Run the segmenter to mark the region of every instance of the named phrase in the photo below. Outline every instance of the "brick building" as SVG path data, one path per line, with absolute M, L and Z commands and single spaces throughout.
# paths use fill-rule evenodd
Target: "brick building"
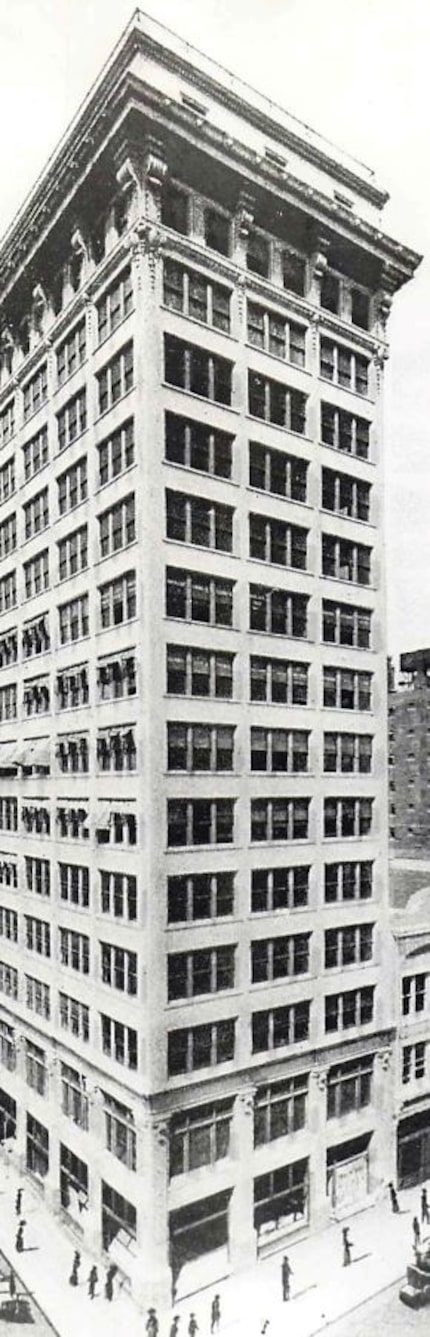
M 390 835 L 399 848 L 415 850 L 430 850 L 430 649 L 422 649 L 400 655 L 400 673 L 397 686 L 392 676 L 389 694 L 389 771 Z
M 0 1117 L 3 1140 L 77 1236 L 117 1263 L 139 1302 L 162 1304 L 233 1270 L 366 1199 L 394 1167 L 392 1051 L 394 1032 L 387 884 L 386 701 L 381 406 L 386 321 L 392 296 L 413 274 L 419 257 L 382 233 L 380 216 L 386 197 L 369 171 L 146 17 L 137 13 L 0 247 Z

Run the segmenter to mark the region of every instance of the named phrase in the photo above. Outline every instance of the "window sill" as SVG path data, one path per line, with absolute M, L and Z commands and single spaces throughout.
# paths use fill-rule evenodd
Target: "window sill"
M 203 850 L 207 855 L 207 851 L 224 851 L 237 853 L 242 847 L 233 841 L 226 843 L 211 843 L 192 845 L 193 844 L 169 845 L 164 847 L 164 852 L 167 856 L 171 854 L 186 853 L 196 853 Z M 191 1003 L 194 1000 L 186 1000 Z
M 214 408 L 233 413 L 239 417 L 241 411 L 231 404 L 227 404 L 207 396 L 200 395 L 182 386 L 173 384 L 163 380 L 161 383 L 161 388 L 170 391 L 184 395 L 190 398 L 192 402 L 197 402 L 203 404 L 210 405 Z
M 262 354 L 278 365 L 289 368 L 306 376 L 312 378 L 313 373 L 306 366 L 288 359 L 280 354 L 273 353 L 268 349 L 252 342 L 248 338 L 245 342 L 245 347 L 253 353 L 258 353 Z M 306 332 L 310 326 L 306 325 Z M 293 323 L 298 323 L 293 320 Z
M 117 330 L 121 328 L 127 321 L 131 315 L 135 314 L 134 304 L 131 309 L 124 315 L 121 318 L 116 325 L 105 334 L 102 339 L 97 341 L 95 352 L 104 347 L 105 347 L 109 340 L 113 337 Z M 97 305 L 103 298 L 103 291 L 97 299 Z M 121 282 L 121 275 L 117 275 L 118 283 Z
M 167 1001 L 167 1008 L 169 1015 L 175 1009 L 193 1008 L 200 1004 L 205 1004 L 216 1001 L 235 998 L 239 997 L 242 991 L 237 987 L 234 988 L 202 993 L 185 998 L 172 999 Z M 193 1017 L 193 1025 L 196 1021 Z
M 131 473 L 135 469 L 137 468 L 137 461 L 133 461 L 131 465 L 127 466 L 117 474 L 113 475 L 104 482 L 99 484 L 97 488 L 94 491 L 93 495 L 96 496 L 118 480 Z
M 60 448 L 55 453 L 55 460 L 61 459 L 65 456 L 67 451 L 71 449 L 74 445 L 85 437 L 90 430 L 89 424 L 87 424 L 73 439 L 69 440 Z
M 274 569 L 278 572 L 285 571 L 296 576 L 304 576 L 309 578 L 315 579 L 315 573 L 307 568 L 292 566 L 282 563 L 278 563 L 261 558 L 257 558 L 249 556 L 244 559 L 249 563 L 266 568 Z
M 330 386 L 332 389 L 346 392 L 349 395 L 372 408 L 375 406 L 375 400 L 371 398 L 368 392 L 364 393 L 350 386 L 342 385 L 340 382 L 325 376 L 320 372 L 317 379 L 325 386 Z M 350 348 L 348 352 L 355 352 L 355 348 Z
M 295 506 L 299 506 L 301 509 L 306 510 L 312 513 L 316 509 L 311 504 L 294 498 L 286 494 L 276 493 L 262 487 L 260 488 L 254 485 L 247 484 L 245 490 L 253 495 L 258 495 L 268 499 L 282 503 L 282 505 L 285 503 Z
M 136 383 L 134 382 L 130 387 L 113 402 L 109 403 L 104 410 L 98 413 L 95 419 L 95 426 L 101 421 L 120 404 L 124 402 L 127 398 L 133 394 L 136 388 Z
M 57 374 L 56 384 L 53 393 L 53 397 L 58 394 L 68 385 L 75 375 L 88 365 L 88 352 L 81 362 L 77 363 L 75 367 L 72 371 L 68 372 L 64 379 L 60 381 Z M 67 337 L 67 340 L 73 337 L 74 329 L 72 329 Z M 58 358 L 58 349 L 53 351 Z
M 134 538 L 131 542 L 117 549 L 97 558 L 97 559 L 94 563 L 94 568 L 100 567 L 104 563 L 124 554 L 129 552 L 133 547 L 137 546 L 139 541 L 138 538 Z
M 165 456 L 162 463 L 169 468 L 176 469 L 187 476 L 201 478 L 208 481 L 217 483 L 226 484 L 240 489 L 240 483 L 231 478 L 204 470 L 200 470 L 196 469 L 191 466 L 170 460 Z
M 245 415 L 245 419 L 253 423 L 263 424 L 267 427 L 271 427 L 277 432 L 281 432 L 293 437 L 294 440 L 303 442 L 308 445 L 314 447 L 314 440 L 304 432 L 297 432 L 292 428 L 282 424 L 275 423 L 269 419 L 252 414 L 248 411 Z
M 361 591 L 369 591 L 374 594 L 378 591 L 378 587 L 372 584 L 362 584 L 357 581 L 350 580 L 346 578 L 321 572 L 319 577 L 323 580 L 341 584 L 343 586 L 349 587 L 351 586 L 355 589 Z
M 231 551 L 213 546 L 208 546 L 200 544 L 195 544 L 188 540 L 170 538 L 166 535 L 163 540 L 166 545 L 179 546 L 184 549 L 204 554 L 214 554 L 230 560 L 240 560 L 237 554 Z
M 324 441 L 320 439 L 316 444 L 320 446 L 321 448 L 329 450 L 337 456 L 342 458 L 346 461 L 355 461 L 362 465 L 374 468 L 376 467 L 376 461 L 371 458 L 360 456 L 351 452 L 343 450 L 330 443 Z
M 321 514 L 334 517 L 336 521 L 340 520 L 350 522 L 364 527 L 367 529 L 371 529 L 376 530 L 376 526 L 372 520 L 364 520 L 358 517 L 352 515 L 348 515 L 340 511 L 333 510 L 320 506 L 319 511 Z
M 162 302 L 159 309 L 169 315 L 177 317 L 185 321 L 188 325 L 196 326 L 198 330 L 205 329 L 212 333 L 230 341 L 236 345 L 238 342 L 238 337 L 229 330 L 224 330 L 213 323 L 203 320 L 184 311 L 170 306 Z M 164 333 L 169 333 L 165 329 Z M 212 281 L 208 278 L 208 282 Z

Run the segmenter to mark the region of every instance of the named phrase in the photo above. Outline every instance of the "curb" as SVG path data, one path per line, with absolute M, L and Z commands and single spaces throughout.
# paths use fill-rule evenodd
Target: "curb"
M 312 1331 L 307 1337 L 317 1337 L 321 1333 L 355 1313 L 372 1300 L 378 1296 L 389 1290 L 394 1286 L 399 1284 L 406 1274 L 402 1272 L 399 1277 L 394 1278 L 383 1286 L 357 1302 L 349 1309 L 332 1318 L 327 1319 L 325 1323 Z

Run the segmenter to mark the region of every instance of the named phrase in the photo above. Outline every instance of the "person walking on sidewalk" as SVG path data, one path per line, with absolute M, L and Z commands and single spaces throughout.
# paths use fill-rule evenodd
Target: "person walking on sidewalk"
M 24 1230 L 26 1223 L 24 1220 L 20 1220 L 16 1235 L 15 1243 L 15 1247 L 16 1251 L 20 1253 L 24 1250 Z
M 148 1315 L 146 1323 L 146 1332 L 149 1337 L 158 1337 L 159 1325 L 155 1308 L 151 1307 L 148 1311 Z
M 81 1256 L 80 1251 L 76 1250 L 74 1255 L 72 1267 L 69 1279 L 69 1284 L 74 1287 L 78 1286 L 79 1282 L 79 1278 L 78 1276 L 81 1260 Z
M 289 1259 L 287 1255 L 283 1256 L 281 1269 L 282 1283 L 282 1297 L 284 1302 L 289 1301 L 291 1288 L 291 1277 L 293 1274 Z
M 113 1297 L 113 1281 L 117 1271 L 117 1266 L 112 1264 L 108 1269 L 106 1276 L 105 1285 L 104 1291 L 105 1297 L 108 1301 L 112 1301 Z
M 424 1187 L 421 1194 L 421 1220 L 422 1224 L 429 1224 L 430 1218 L 429 1206 L 428 1201 L 426 1188 Z
M 417 1250 L 420 1243 L 421 1236 L 419 1220 L 415 1215 L 412 1222 L 413 1238 L 413 1246 L 415 1251 Z
M 88 1278 L 88 1293 L 90 1300 L 94 1299 L 95 1295 L 96 1286 L 98 1281 L 98 1276 L 97 1267 L 93 1264 L 90 1271 Z
M 397 1193 L 391 1180 L 388 1184 L 388 1188 L 390 1196 L 391 1206 L 392 1210 L 395 1214 L 399 1213 L 399 1205 Z
M 190 1313 L 188 1328 L 188 1337 L 196 1337 L 198 1330 L 198 1324 L 194 1312 Z
M 210 1330 L 211 1334 L 218 1332 L 221 1319 L 221 1307 L 219 1294 L 217 1293 L 213 1298 L 211 1306 L 211 1313 Z
M 351 1264 L 351 1252 L 353 1245 L 349 1238 L 349 1227 L 344 1227 L 342 1230 L 343 1256 L 343 1266 L 347 1266 Z
M 180 1320 L 179 1315 L 174 1315 L 173 1319 L 171 1324 L 169 1337 L 178 1337 L 179 1324 Z
M 9 1294 L 12 1300 L 14 1300 L 16 1296 L 16 1285 L 15 1274 L 11 1269 L 9 1276 Z
M 22 1203 L 23 1189 L 19 1187 L 16 1194 L 15 1205 L 15 1213 L 18 1218 L 22 1217 L 21 1216 L 22 1210 Z

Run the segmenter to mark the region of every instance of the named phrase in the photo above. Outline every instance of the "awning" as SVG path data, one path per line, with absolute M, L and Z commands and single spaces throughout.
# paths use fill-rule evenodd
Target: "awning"
M 112 811 L 110 807 L 104 807 L 98 812 L 96 819 L 96 825 L 97 829 L 106 829 L 109 827 L 111 819 L 111 811 Z
M 107 829 L 111 824 L 115 814 L 122 816 L 136 816 L 136 805 L 130 800 L 123 800 L 119 798 L 110 801 L 109 805 L 102 808 L 97 816 L 96 823 L 97 828 Z
M 17 753 L 17 742 L 9 744 L 4 744 L 0 746 L 0 770 L 9 769 L 17 765 L 16 755 Z
M 50 764 L 49 745 L 47 740 L 38 740 L 36 739 L 24 745 L 22 758 L 20 764 L 27 767 L 36 766 L 49 769 Z

